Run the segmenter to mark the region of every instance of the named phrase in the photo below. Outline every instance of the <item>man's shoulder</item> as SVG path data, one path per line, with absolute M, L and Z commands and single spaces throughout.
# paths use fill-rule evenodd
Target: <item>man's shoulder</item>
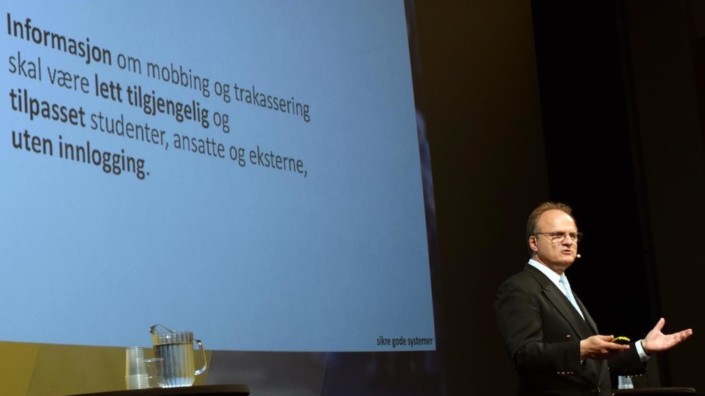
M 500 289 L 510 288 L 533 289 L 539 289 L 543 288 L 546 281 L 551 282 L 541 272 L 527 264 L 522 271 L 517 272 L 508 278 L 500 285 Z
M 542 295 L 542 291 L 544 287 L 537 276 L 546 277 L 537 270 L 528 264 L 523 270 L 514 274 L 501 283 L 497 289 L 495 297 L 495 309 L 501 317 L 502 316 L 501 312 L 512 312 L 516 307 L 538 298 Z

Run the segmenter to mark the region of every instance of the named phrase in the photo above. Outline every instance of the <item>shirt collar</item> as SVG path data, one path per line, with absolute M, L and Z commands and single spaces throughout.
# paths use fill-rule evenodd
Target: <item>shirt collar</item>
M 546 276 L 557 286 L 561 289 L 560 280 L 561 276 L 555 272 L 547 266 L 531 258 L 528 263 L 540 271 Z

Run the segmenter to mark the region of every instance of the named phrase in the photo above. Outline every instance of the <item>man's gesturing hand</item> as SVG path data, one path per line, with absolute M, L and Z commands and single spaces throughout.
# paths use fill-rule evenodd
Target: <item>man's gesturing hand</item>
M 647 335 L 644 339 L 642 344 L 644 351 L 648 354 L 665 351 L 677 345 L 692 335 L 692 329 L 688 329 L 670 334 L 663 334 L 661 330 L 665 324 L 665 319 L 661 318 L 654 327 Z

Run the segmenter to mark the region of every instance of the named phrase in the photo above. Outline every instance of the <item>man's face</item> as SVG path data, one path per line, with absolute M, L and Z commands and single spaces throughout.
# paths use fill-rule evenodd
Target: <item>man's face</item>
M 561 210 L 547 210 L 541 215 L 537 224 L 537 228 L 536 235 L 532 235 L 529 240 L 529 245 L 533 253 L 533 258 L 538 261 L 546 265 L 554 271 L 561 274 L 574 262 L 577 252 L 577 240 L 574 241 L 569 235 L 576 235 L 578 231 L 575 222 L 571 216 Z

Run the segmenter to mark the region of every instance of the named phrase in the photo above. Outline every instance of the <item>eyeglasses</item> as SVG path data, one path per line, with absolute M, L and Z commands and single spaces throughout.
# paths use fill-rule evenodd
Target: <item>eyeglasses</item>
M 567 236 L 571 242 L 577 243 L 583 238 L 583 234 L 579 232 L 578 233 L 570 232 L 571 233 L 563 232 L 552 232 L 550 233 L 538 232 L 533 235 L 545 235 L 549 237 L 552 243 L 557 244 L 563 241 Z

